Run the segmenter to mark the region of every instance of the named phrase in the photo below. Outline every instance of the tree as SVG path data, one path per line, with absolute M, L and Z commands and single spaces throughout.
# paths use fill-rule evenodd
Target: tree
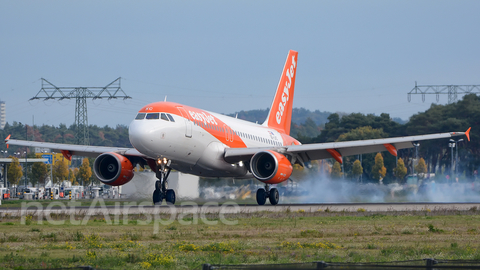
M 84 158 L 80 167 L 77 175 L 78 181 L 82 180 L 84 184 L 88 184 L 92 175 L 92 171 L 90 167 L 90 163 L 88 159 L 89 158 Z
M 73 184 L 75 185 L 79 185 L 78 180 L 78 178 L 79 168 L 74 168 L 73 171 L 73 177 L 74 179 Z
M 75 182 L 76 174 L 74 170 L 74 169 L 69 168 L 71 169 L 69 169 L 68 180 L 71 182 L 72 186 Z
M 42 181 L 45 185 L 45 180 L 48 175 L 48 168 L 46 164 L 42 162 L 35 162 L 32 166 L 31 168 L 32 172 L 32 182 L 42 183 Z
M 382 128 L 378 129 L 373 128 L 370 126 L 363 126 L 351 130 L 347 132 L 342 134 L 338 137 L 337 141 L 346 141 L 365 140 L 372 139 L 385 138 L 389 135 L 385 133 Z M 368 178 L 372 177 L 370 174 L 372 167 L 374 164 L 375 154 L 363 154 L 362 157 L 362 164 L 361 162 L 363 172 L 365 172 Z M 353 163 L 357 160 L 357 156 L 347 156 L 343 158 L 344 162 L 344 168 L 345 172 L 351 172 L 354 176 L 353 167 Z M 388 160 L 384 160 L 385 163 Z
M 23 175 L 22 168 L 20 165 L 18 158 L 14 157 L 12 157 L 12 161 L 8 167 L 7 176 L 8 179 L 11 184 L 14 185 L 18 186 L 19 182 Z
M 405 166 L 404 162 L 402 158 L 399 158 L 397 164 L 396 169 L 395 167 L 393 171 L 395 176 L 401 183 L 407 173 L 407 169 Z
M 351 130 L 348 132 L 341 134 L 336 141 L 345 141 L 362 140 L 384 138 L 388 137 L 388 133 L 387 135 L 381 128 L 379 129 L 375 129 L 370 126 L 363 126 Z
M 60 161 L 56 161 L 54 166 L 53 167 L 53 182 L 56 183 L 60 182 L 66 179 L 67 179 L 69 173 L 68 166 L 67 162 L 66 162 L 63 160 L 58 160 Z
M 375 157 L 375 163 L 373 167 L 371 172 L 372 174 L 372 178 L 380 181 L 385 177 L 386 173 L 386 167 L 384 167 L 384 162 L 381 153 L 377 153 L 377 154 Z
M 339 179 L 342 175 L 341 167 L 340 163 L 336 161 L 332 167 L 331 175 L 332 179 Z
M 357 159 L 353 164 L 352 171 L 353 176 L 355 177 L 358 182 L 359 177 L 363 174 L 363 168 L 361 164 L 360 160 Z
M 421 179 L 422 179 L 427 171 L 425 160 L 422 158 L 421 157 L 418 163 L 415 167 L 415 171 L 420 180 Z

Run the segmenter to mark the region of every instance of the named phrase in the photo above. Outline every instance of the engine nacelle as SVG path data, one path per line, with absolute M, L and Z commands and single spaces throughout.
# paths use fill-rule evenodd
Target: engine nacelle
M 119 154 L 113 152 L 109 152 L 100 155 L 95 159 L 93 167 L 94 172 L 96 176 L 102 183 L 113 186 L 118 186 L 123 185 L 127 183 L 133 178 L 134 174 L 133 170 L 133 166 L 129 159 Z
M 255 178 L 265 183 L 271 184 L 275 184 L 280 183 L 287 180 L 291 176 L 293 169 L 293 167 L 288 159 L 283 155 L 277 152 L 270 150 L 259 152 L 252 157 L 250 163 L 250 169 Z

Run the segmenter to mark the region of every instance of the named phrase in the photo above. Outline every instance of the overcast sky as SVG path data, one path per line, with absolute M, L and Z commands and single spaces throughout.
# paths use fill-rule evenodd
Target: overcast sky
M 0 1 L 0 99 L 6 102 L 8 123 L 15 121 L 30 124 L 34 115 L 36 124 L 73 124 L 75 117 L 75 101 L 27 101 L 40 91 L 42 77 L 59 86 L 104 86 L 121 76 L 122 89 L 134 99 L 127 101 L 88 101 L 89 123 L 99 125 L 129 124 L 141 107 L 154 101 L 168 100 L 221 113 L 233 113 L 240 110 L 263 109 L 270 107 L 288 51 L 292 49 L 299 52 L 294 107 L 333 112 L 386 113 L 406 120 L 415 113 L 425 111 L 436 98 L 430 95 L 423 104 L 421 96 L 412 96 L 412 101 L 408 103 L 407 94 L 417 84 L 479 84 L 480 29 L 480 1 L 212 1 Z M 445 95 L 440 97 L 440 103 L 447 103 Z

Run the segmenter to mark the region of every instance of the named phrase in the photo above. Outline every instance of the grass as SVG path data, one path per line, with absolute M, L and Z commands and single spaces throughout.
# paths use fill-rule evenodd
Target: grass
M 16 199 L 2 200 L 2 204 L 0 205 L 0 209 L 10 209 L 21 208 L 23 203 L 33 203 L 31 202 L 40 203 L 44 208 L 53 202 L 59 202 L 64 204 L 68 206 L 68 202 L 74 202 L 76 207 L 90 207 L 92 203 L 92 199 L 79 199 L 71 201 L 65 198 L 58 200 L 33 200 L 35 201 L 30 200 Z M 102 199 L 102 202 L 107 206 L 114 206 L 117 204 L 122 205 L 132 203 L 140 204 L 140 203 L 144 204 L 146 200 L 142 199 L 138 199 L 137 201 L 118 199 Z M 234 201 L 240 205 L 252 204 L 257 205 L 256 201 L 253 199 L 248 199 L 244 200 L 233 200 Z M 210 201 L 196 200 L 196 203 L 202 205 L 203 203 L 212 202 Z M 222 203 L 226 201 L 226 200 L 220 200 L 217 202 Z M 181 200 L 177 200 L 178 204 L 182 202 Z M 230 203 L 232 200 L 228 200 Z
M 237 225 L 226 225 L 219 222 L 215 225 L 202 223 L 185 225 L 184 219 L 165 225 L 159 225 L 158 233 L 154 233 L 154 225 L 141 222 L 144 216 L 130 215 L 127 224 L 107 224 L 103 216 L 92 217 L 86 225 L 73 225 L 68 217 L 64 225 L 52 225 L 47 222 L 39 225 L 35 216 L 28 225 L 21 225 L 20 218 L 7 217 L 0 221 L 0 269 L 56 268 L 86 265 L 107 269 L 199 269 L 203 263 L 222 264 L 286 263 L 319 261 L 334 262 L 382 262 L 430 258 L 454 260 L 480 260 L 479 244 L 480 216 L 473 213 L 459 211 L 448 215 L 431 211 L 426 215 L 422 212 L 400 215 L 396 213 L 383 214 L 363 212 L 286 212 L 267 212 L 245 213 L 226 216 L 230 220 L 238 220 Z M 219 220 L 218 216 L 211 214 L 209 220 Z M 57 219 L 65 218 L 59 215 Z
M 36 201 L 29 200 L 15 199 L 12 199 L 8 200 L 2 200 L 2 204 L 0 205 L 0 209 L 7 209 L 20 208 L 22 207 L 22 203 L 31 203 L 33 202 L 40 203 L 44 208 L 48 206 L 50 203 L 55 202 L 60 202 L 65 204 L 66 206 L 69 201 L 68 199 L 54 200 L 34 200 Z M 119 203 L 121 206 L 122 204 L 131 202 L 132 201 L 114 200 L 104 199 L 103 202 L 107 206 L 114 206 Z M 76 206 L 85 206 L 89 207 L 91 205 L 92 201 L 91 199 L 87 200 L 81 199 L 80 200 L 76 200 L 74 201 Z

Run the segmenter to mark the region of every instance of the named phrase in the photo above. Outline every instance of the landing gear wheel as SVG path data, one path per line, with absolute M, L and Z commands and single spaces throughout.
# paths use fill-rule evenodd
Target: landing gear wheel
M 165 179 L 162 184 L 162 190 L 167 190 L 168 188 L 168 183 Z
M 275 188 L 271 188 L 269 194 L 269 198 L 271 205 L 277 205 L 279 201 L 279 193 L 277 189 Z
M 166 192 L 166 196 L 165 201 L 166 199 L 167 204 L 173 204 L 171 205 L 175 204 L 176 198 L 175 191 L 172 189 L 168 189 Z
M 156 176 L 158 180 L 155 183 L 155 190 L 153 193 L 153 201 L 154 205 L 158 203 L 162 204 L 164 198 L 168 204 L 174 204 L 176 199 L 175 193 L 173 189 L 168 189 L 168 184 L 167 179 L 170 173 L 171 168 L 170 167 L 170 161 L 165 158 L 159 158 L 155 161 L 156 167 L 155 165 Z
M 261 188 L 259 189 L 258 189 L 256 194 L 256 198 L 258 205 L 264 205 L 266 201 L 266 193 L 265 189 Z
M 161 195 L 162 195 L 160 190 L 156 189 L 153 193 L 153 203 L 154 205 L 160 202 L 161 203 L 163 199 Z

